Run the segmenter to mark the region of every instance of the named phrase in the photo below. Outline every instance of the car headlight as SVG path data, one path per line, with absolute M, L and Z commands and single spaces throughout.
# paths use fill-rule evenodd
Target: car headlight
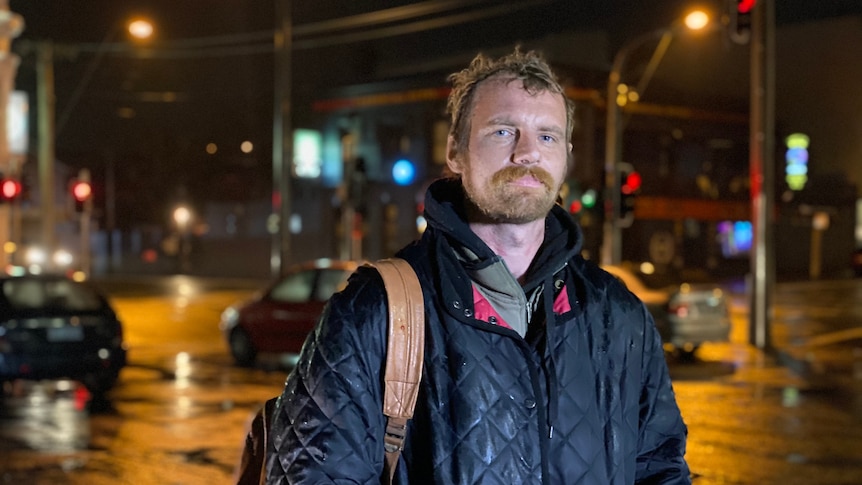
M 236 307 L 232 305 L 227 308 L 222 312 L 219 325 L 220 329 L 224 331 L 234 328 L 238 324 L 239 313 Z

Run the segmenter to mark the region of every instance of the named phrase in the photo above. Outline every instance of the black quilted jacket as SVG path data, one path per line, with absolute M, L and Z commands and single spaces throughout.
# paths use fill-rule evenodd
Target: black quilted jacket
M 427 313 L 425 363 L 419 397 L 396 476 L 396 484 L 678 484 L 691 483 L 684 458 L 686 430 L 675 400 L 658 334 L 645 307 L 610 275 L 579 256 L 580 232 L 564 210 L 555 208 L 546 220 L 546 240 L 531 269 L 523 290 L 542 292 L 540 305 L 525 337 L 508 328 L 477 319 L 471 279 L 452 249 L 464 245 L 478 256 L 477 265 L 499 263 L 499 259 L 466 226 L 461 207 L 462 190 L 455 181 L 434 182 L 425 201 L 429 228 L 420 240 L 398 254 L 412 263 L 422 281 Z M 334 296 L 304 347 L 298 364 L 288 378 L 274 418 L 267 460 L 267 484 L 379 483 L 383 467 L 382 373 L 386 344 L 386 305 L 382 282 L 374 271 L 362 269 L 352 276 L 348 288 Z

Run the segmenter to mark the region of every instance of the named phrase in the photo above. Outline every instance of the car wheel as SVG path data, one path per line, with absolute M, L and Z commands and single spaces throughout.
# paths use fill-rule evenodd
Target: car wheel
M 97 397 L 105 394 L 115 386 L 119 378 L 119 369 L 108 369 L 103 371 L 88 375 L 82 381 L 84 385 L 92 395 Z
M 679 362 L 693 362 L 696 360 L 695 356 L 696 352 L 699 347 L 697 344 L 696 346 L 676 347 L 675 346 L 674 353 Z
M 257 351 L 252 342 L 247 332 L 239 327 L 235 327 L 230 334 L 229 341 L 230 351 L 236 363 L 241 366 L 251 366 L 255 362 Z

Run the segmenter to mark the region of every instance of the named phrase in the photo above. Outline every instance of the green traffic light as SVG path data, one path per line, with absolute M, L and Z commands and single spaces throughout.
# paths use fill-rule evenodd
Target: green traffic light
M 584 207 L 589 209 L 594 207 L 597 201 L 596 193 L 593 189 L 589 189 L 582 194 L 581 198 L 581 202 Z

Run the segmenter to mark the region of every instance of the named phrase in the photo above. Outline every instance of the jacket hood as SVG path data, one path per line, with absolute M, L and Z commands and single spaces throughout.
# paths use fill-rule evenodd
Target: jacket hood
M 430 227 L 442 232 L 454 248 L 469 251 L 475 256 L 472 265 L 478 268 L 491 265 L 502 260 L 469 228 L 465 207 L 465 194 L 460 179 L 440 179 L 431 184 L 426 194 L 425 203 L 425 217 Z M 557 272 L 574 256 L 580 252 L 582 245 L 582 237 L 580 228 L 566 211 L 555 204 L 545 220 L 545 232 L 544 241 L 527 273 L 524 286 L 525 290 L 529 290 L 537 286 Z

